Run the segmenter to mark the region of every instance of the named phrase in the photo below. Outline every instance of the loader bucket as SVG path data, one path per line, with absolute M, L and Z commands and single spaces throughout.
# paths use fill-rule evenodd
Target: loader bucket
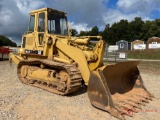
M 93 106 L 108 112 L 112 115 L 120 119 L 124 119 L 124 115 L 132 116 L 132 112 L 137 112 L 137 109 L 141 109 L 140 105 L 145 105 L 144 102 L 148 103 L 148 100 L 152 100 L 152 96 L 153 97 L 145 87 L 138 69 L 137 66 L 139 63 L 139 61 L 133 61 L 129 62 L 123 62 L 113 65 L 107 65 L 97 69 L 96 71 L 92 71 L 91 74 L 88 86 L 88 96 Z

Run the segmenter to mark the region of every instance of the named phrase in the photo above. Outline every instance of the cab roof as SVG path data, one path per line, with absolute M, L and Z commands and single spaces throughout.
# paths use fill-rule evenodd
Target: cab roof
M 50 8 L 40 8 L 42 9 L 32 10 L 30 13 L 30 14 L 40 12 L 47 11 L 52 12 L 56 12 L 61 14 L 65 14 L 66 16 L 67 13 L 57 10 Z

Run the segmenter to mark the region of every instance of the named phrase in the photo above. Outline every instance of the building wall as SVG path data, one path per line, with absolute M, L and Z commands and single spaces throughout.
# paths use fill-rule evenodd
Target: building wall
M 158 37 L 151 37 L 153 38 L 149 38 L 147 42 L 147 47 L 149 50 L 149 44 L 160 44 L 160 38 Z
M 116 42 L 116 45 L 118 45 L 118 51 L 127 51 L 128 49 L 128 42 L 124 40 L 119 40 L 121 41 Z
M 131 50 L 134 50 L 134 45 L 137 44 L 144 44 L 144 41 L 140 40 L 134 40 L 131 44 Z

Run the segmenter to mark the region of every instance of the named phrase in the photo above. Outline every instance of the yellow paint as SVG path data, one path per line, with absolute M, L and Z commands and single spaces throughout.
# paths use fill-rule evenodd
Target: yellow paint
M 52 33 L 49 33 L 48 20 L 48 16 L 50 12 L 53 13 L 60 14 L 58 15 L 66 16 L 66 13 L 49 8 L 42 8 L 44 9 L 35 10 L 30 12 L 30 16 L 35 16 L 34 23 L 34 29 L 31 31 L 29 30 L 22 35 L 22 41 L 21 48 L 17 52 L 21 55 L 16 55 L 10 54 L 10 56 L 15 63 L 17 64 L 24 58 L 29 60 L 34 59 L 45 59 L 54 60 L 65 63 L 69 64 L 76 63 L 78 64 L 78 68 L 80 71 L 84 80 L 86 85 L 87 85 L 90 77 L 90 71 L 96 70 L 97 68 L 102 66 L 103 65 L 102 61 L 105 45 L 104 41 L 101 40 L 103 38 L 100 36 L 91 36 L 75 37 L 71 37 L 69 30 L 68 23 L 68 21 L 66 21 L 66 26 L 68 31 L 68 35 L 64 35 Z M 39 16 L 43 13 L 45 18 L 44 21 L 44 26 L 45 24 L 44 30 L 40 32 L 39 29 L 40 25 L 39 20 Z M 96 38 L 101 39 L 94 48 L 89 47 L 91 38 Z M 29 54 L 25 53 L 25 50 L 38 51 L 43 51 L 43 54 Z M 38 76 L 39 74 L 37 71 L 36 73 L 31 76 Z M 41 78 L 46 79 L 42 72 L 39 73 L 44 77 Z

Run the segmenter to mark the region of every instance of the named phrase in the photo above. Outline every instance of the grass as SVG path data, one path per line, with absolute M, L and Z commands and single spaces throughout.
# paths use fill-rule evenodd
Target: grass
M 128 51 L 128 58 L 137 59 L 147 59 L 160 60 L 160 50 L 137 50 L 135 51 Z

